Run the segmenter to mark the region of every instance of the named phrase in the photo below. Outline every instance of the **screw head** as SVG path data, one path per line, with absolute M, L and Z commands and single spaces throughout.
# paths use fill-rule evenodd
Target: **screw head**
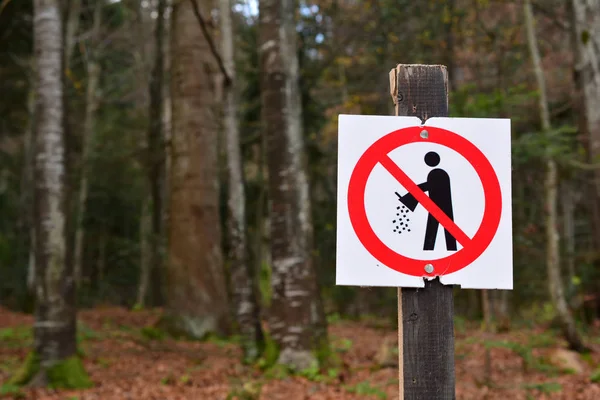
M 426 273 L 431 274 L 434 270 L 434 268 L 432 264 L 426 264 L 424 268 Z
M 420 134 L 421 137 L 425 139 L 429 138 L 428 137 L 428 131 L 426 130 L 422 130 Z

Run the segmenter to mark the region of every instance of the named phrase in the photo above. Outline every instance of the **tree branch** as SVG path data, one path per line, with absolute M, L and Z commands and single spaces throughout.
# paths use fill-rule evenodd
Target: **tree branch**
M 228 73 L 226 69 L 223 61 L 220 55 L 212 38 L 209 33 L 207 28 L 206 23 L 202 16 L 198 6 L 196 0 L 190 0 L 193 8 L 194 13 L 199 23 L 202 30 L 204 36 L 208 43 L 213 54 L 224 77 L 225 81 L 225 86 L 229 86 L 232 82 L 231 78 Z

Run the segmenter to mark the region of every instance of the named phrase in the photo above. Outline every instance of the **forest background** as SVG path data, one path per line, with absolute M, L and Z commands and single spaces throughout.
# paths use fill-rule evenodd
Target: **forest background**
M 337 120 L 338 114 L 393 115 L 388 73 L 398 63 L 442 64 L 448 66 L 450 116 L 510 118 L 512 124 L 514 291 L 455 290 L 455 328 L 481 338 L 482 362 L 487 365 L 491 349 L 508 349 L 526 361 L 530 347 L 493 336 L 543 330 L 557 346 L 588 354 L 598 347 L 600 304 L 600 2 L 587 0 L 500 1 L 488 0 L 300 0 L 33 0 L 1 0 L 0 7 L 0 302 L 5 314 L 0 314 L 0 339 L 14 340 L 15 326 L 36 321 L 34 332 L 24 333 L 5 375 L 10 393 L 24 385 L 66 387 L 88 386 L 89 359 L 77 355 L 77 335 L 92 330 L 76 320 L 76 308 L 93 321 L 108 308 L 126 319 L 143 316 L 142 337 L 196 340 L 227 338 L 240 348 L 245 365 L 259 365 L 261 372 L 280 365 L 307 378 L 344 370 L 336 359 L 336 324 L 352 323 L 359 337 L 365 320 L 393 327 L 396 321 L 396 289 L 335 286 Z M 582 370 L 584 388 L 600 380 L 597 357 L 588 355 L 589 363 Z M 389 365 L 387 350 L 375 349 L 380 359 L 369 363 Z M 476 386 L 489 388 L 493 373 L 486 371 Z M 74 368 L 81 380 L 68 378 Z

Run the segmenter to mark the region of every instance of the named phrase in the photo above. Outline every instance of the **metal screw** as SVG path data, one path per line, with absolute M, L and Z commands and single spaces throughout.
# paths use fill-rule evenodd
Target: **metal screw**
M 428 137 L 428 131 L 426 130 L 422 130 L 420 134 L 421 137 L 425 139 L 429 138 Z
M 426 264 L 425 267 L 425 272 L 429 274 L 431 274 L 434 270 L 434 268 L 432 264 Z

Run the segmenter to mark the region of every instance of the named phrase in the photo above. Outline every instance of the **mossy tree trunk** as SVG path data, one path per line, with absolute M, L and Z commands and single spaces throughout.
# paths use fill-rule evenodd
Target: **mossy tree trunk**
M 36 104 L 34 189 L 35 273 L 35 290 L 36 302 L 34 332 L 34 348 L 22 369 L 13 379 L 14 383 L 41 386 L 51 385 L 71 387 L 88 385 L 89 381 L 77 356 L 76 345 L 76 328 L 75 289 L 72 270 L 66 262 L 65 231 L 65 198 L 64 181 L 65 177 L 63 108 L 63 59 L 62 22 L 58 0 L 34 0 L 34 41 L 36 65 L 36 78 L 35 82 Z
M 299 370 L 310 367 L 324 351 L 327 344 L 324 314 L 311 255 L 312 247 L 312 231 L 309 189 L 304 156 L 296 31 L 296 2 L 292 0 L 260 0 L 259 47 L 261 74 L 261 96 L 264 130 L 267 141 L 267 157 L 270 207 L 272 270 L 271 277 L 272 297 L 270 315 L 270 334 L 280 350 L 278 362 Z
M 221 222 L 219 217 L 216 106 L 216 87 L 218 70 L 214 57 L 198 23 L 191 1 L 174 1 L 172 13 L 171 55 L 172 59 L 172 122 L 170 180 L 170 206 L 168 248 L 169 261 L 166 270 L 165 290 L 166 314 L 162 325 L 174 333 L 195 338 L 201 338 L 210 333 L 225 334 L 229 332 L 229 311 L 224 272 L 221 245 Z M 210 0 L 197 1 L 200 13 L 205 17 L 210 15 Z

